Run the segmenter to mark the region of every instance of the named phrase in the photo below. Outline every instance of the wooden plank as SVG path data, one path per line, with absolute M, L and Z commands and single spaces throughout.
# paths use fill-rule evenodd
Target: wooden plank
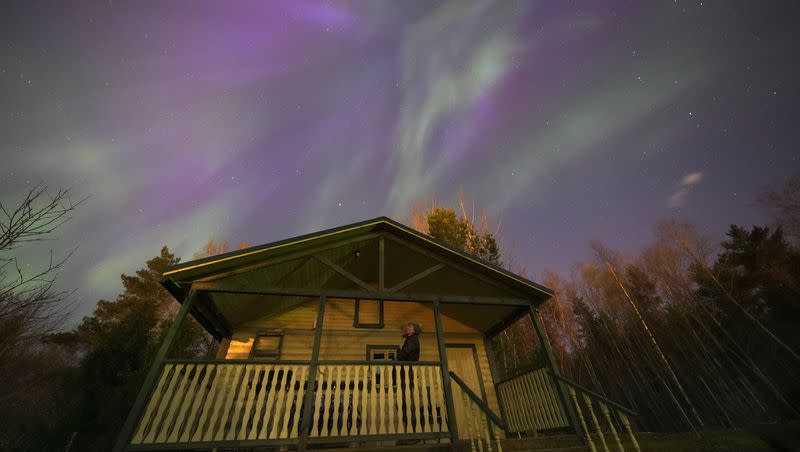
M 253 390 L 258 392 L 253 394 L 255 406 L 252 416 L 252 424 L 247 435 L 246 439 L 253 440 L 258 437 L 259 429 L 259 423 L 264 420 L 261 414 L 266 398 L 269 375 L 272 366 L 262 364 L 257 367 L 256 375 L 253 382 Z
M 373 287 L 335 263 L 321 255 L 315 254 L 313 257 L 336 272 L 348 279 L 352 282 L 359 286 L 368 291 L 374 291 Z
M 286 401 L 284 411 L 284 419 L 279 438 L 287 438 L 289 434 L 289 423 L 291 419 L 291 410 L 296 394 L 295 384 L 297 380 L 297 376 L 298 370 L 297 366 L 293 366 L 290 371 L 289 383 L 286 391 Z
M 399 301 L 432 302 L 437 300 L 444 304 L 468 304 L 514 306 L 530 306 L 531 301 L 523 298 L 503 297 L 465 296 L 448 295 L 444 296 L 436 294 L 391 292 L 374 290 L 344 290 L 272 287 L 257 289 L 244 289 L 233 287 L 227 287 L 219 282 L 214 283 L 197 283 L 197 289 L 212 293 L 226 293 L 246 295 L 278 295 L 316 297 L 324 294 L 333 298 L 342 298 L 353 299 L 360 298 Z
M 307 370 L 307 366 L 299 366 L 300 371 L 299 380 L 299 385 L 294 399 L 295 401 L 295 412 L 292 421 L 293 426 L 289 436 L 291 438 L 297 438 L 299 435 L 300 415 L 302 408 L 302 404 L 305 399 L 305 388 L 313 383 L 308 380 Z M 313 388 L 308 389 L 313 392 Z M 310 410 L 310 407 L 305 408 Z
M 160 403 L 161 399 L 164 395 L 163 388 L 167 380 L 168 375 L 175 365 L 171 364 L 165 364 L 161 372 L 161 376 L 157 386 L 152 395 L 147 405 L 145 413 L 140 420 L 137 432 L 131 442 L 133 444 L 142 443 L 145 433 L 149 432 L 148 426 L 152 425 L 153 419 L 152 421 L 153 412 Z
M 384 397 L 383 390 L 386 385 L 386 377 L 383 373 L 383 366 L 376 366 L 372 368 L 372 390 L 369 397 L 370 404 L 369 417 L 370 421 L 369 426 L 369 434 L 372 435 L 386 433 L 386 429 L 384 403 Z M 376 397 L 378 400 L 380 411 L 376 411 L 375 401 Z M 378 376 L 381 375 L 381 382 L 378 386 Z
M 387 288 L 387 292 L 396 292 L 428 276 L 445 267 L 445 264 L 439 263 L 403 281 L 388 289 Z
M 203 375 L 201 380 L 198 374 L 198 384 L 196 387 L 196 393 L 193 398 L 186 421 L 186 425 L 183 430 L 179 442 L 187 442 L 190 440 L 195 423 L 200 412 L 200 409 L 205 401 L 208 393 L 207 387 L 214 365 L 207 365 L 203 365 Z
M 222 385 L 222 377 L 226 372 L 228 366 L 216 365 L 213 370 L 212 385 L 210 389 L 205 403 L 202 408 L 202 413 L 196 430 L 192 437 L 192 442 L 207 441 L 211 439 L 208 433 L 211 427 L 206 425 L 213 422 L 209 420 L 209 414 L 213 412 L 213 409 L 218 402 L 220 388 Z

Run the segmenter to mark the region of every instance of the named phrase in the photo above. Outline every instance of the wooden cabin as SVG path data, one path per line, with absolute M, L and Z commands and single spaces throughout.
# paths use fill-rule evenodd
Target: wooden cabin
M 393 446 L 399 442 L 501 449 L 510 438 L 535 437 L 551 433 L 565 433 L 593 445 L 593 434 L 616 439 L 630 429 L 625 408 L 560 377 L 536 309 L 552 295 L 549 289 L 446 245 L 390 219 L 380 218 L 181 264 L 165 271 L 163 285 L 182 305 L 121 432 L 115 450 L 198 450 L 275 447 L 301 450 L 338 444 L 344 447 Z M 524 316 L 531 316 L 544 356 L 544 366 L 500 373 L 493 355 L 491 339 Z M 187 315 L 191 315 L 221 343 L 216 360 L 169 359 L 174 340 Z M 420 361 L 397 362 L 403 326 L 410 322 L 422 324 Z

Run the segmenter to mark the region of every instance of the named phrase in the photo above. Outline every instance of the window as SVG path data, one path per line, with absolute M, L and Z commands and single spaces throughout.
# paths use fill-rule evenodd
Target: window
M 354 328 L 369 328 L 380 329 L 384 328 L 384 317 L 383 300 L 365 300 L 355 299 L 354 318 Z
M 395 361 L 397 356 L 397 352 L 399 351 L 399 347 L 390 345 L 367 345 L 367 361 Z
M 280 359 L 280 354 L 283 336 L 282 332 L 266 332 L 256 335 L 250 354 L 250 359 L 267 360 L 276 360 Z

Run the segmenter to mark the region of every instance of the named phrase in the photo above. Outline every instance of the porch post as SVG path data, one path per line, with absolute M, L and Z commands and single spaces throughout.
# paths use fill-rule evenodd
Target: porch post
M 544 328 L 541 322 L 538 311 L 533 303 L 530 304 L 530 313 L 536 332 L 546 356 L 548 367 L 553 374 L 560 377 L 561 375 Z M 579 427 L 579 421 L 573 405 L 564 385 L 560 379 L 556 378 L 552 380 L 557 389 L 560 398 L 570 422 L 576 434 L 579 438 L 583 438 L 582 431 Z
M 304 397 L 303 405 L 304 409 L 301 424 L 302 428 L 298 442 L 297 451 L 302 452 L 306 450 L 308 438 L 310 433 L 313 414 L 311 405 L 314 399 L 314 391 L 317 380 L 320 347 L 323 328 L 324 312 L 326 301 L 326 295 L 321 295 L 320 299 L 315 328 L 311 357 L 307 382 L 307 388 Z M 319 407 L 314 408 L 319 410 Z
M 458 432 L 455 414 L 453 396 L 450 380 L 449 370 L 446 352 L 446 347 L 441 318 L 439 300 L 434 300 L 434 312 L 437 340 L 440 357 L 442 380 L 445 396 L 448 428 L 450 432 L 451 444 L 454 446 L 458 440 Z
M 118 435 L 113 451 L 118 452 L 124 451 L 131 436 L 148 398 L 155 386 L 157 380 L 162 368 L 163 361 L 169 354 L 172 350 L 178 333 L 198 295 L 197 290 L 191 289 L 189 293 L 185 299 L 157 353 L 131 409 Z
M 488 361 L 492 378 L 492 382 L 498 402 L 501 417 L 506 423 L 508 426 L 508 419 L 506 415 L 504 403 L 497 382 L 499 378 L 499 373 L 494 355 L 494 348 L 492 344 L 492 340 L 493 336 L 488 335 L 484 337 L 484 343 Z

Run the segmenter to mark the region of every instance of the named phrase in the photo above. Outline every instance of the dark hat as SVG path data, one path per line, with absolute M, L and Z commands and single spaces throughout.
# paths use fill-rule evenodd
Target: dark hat
M 409 322 L 409 326 L 410 324 L 414 330 L 414 332 L 417 336 L 418 335 L 422 333 L 422 327 L 419 323 Z

